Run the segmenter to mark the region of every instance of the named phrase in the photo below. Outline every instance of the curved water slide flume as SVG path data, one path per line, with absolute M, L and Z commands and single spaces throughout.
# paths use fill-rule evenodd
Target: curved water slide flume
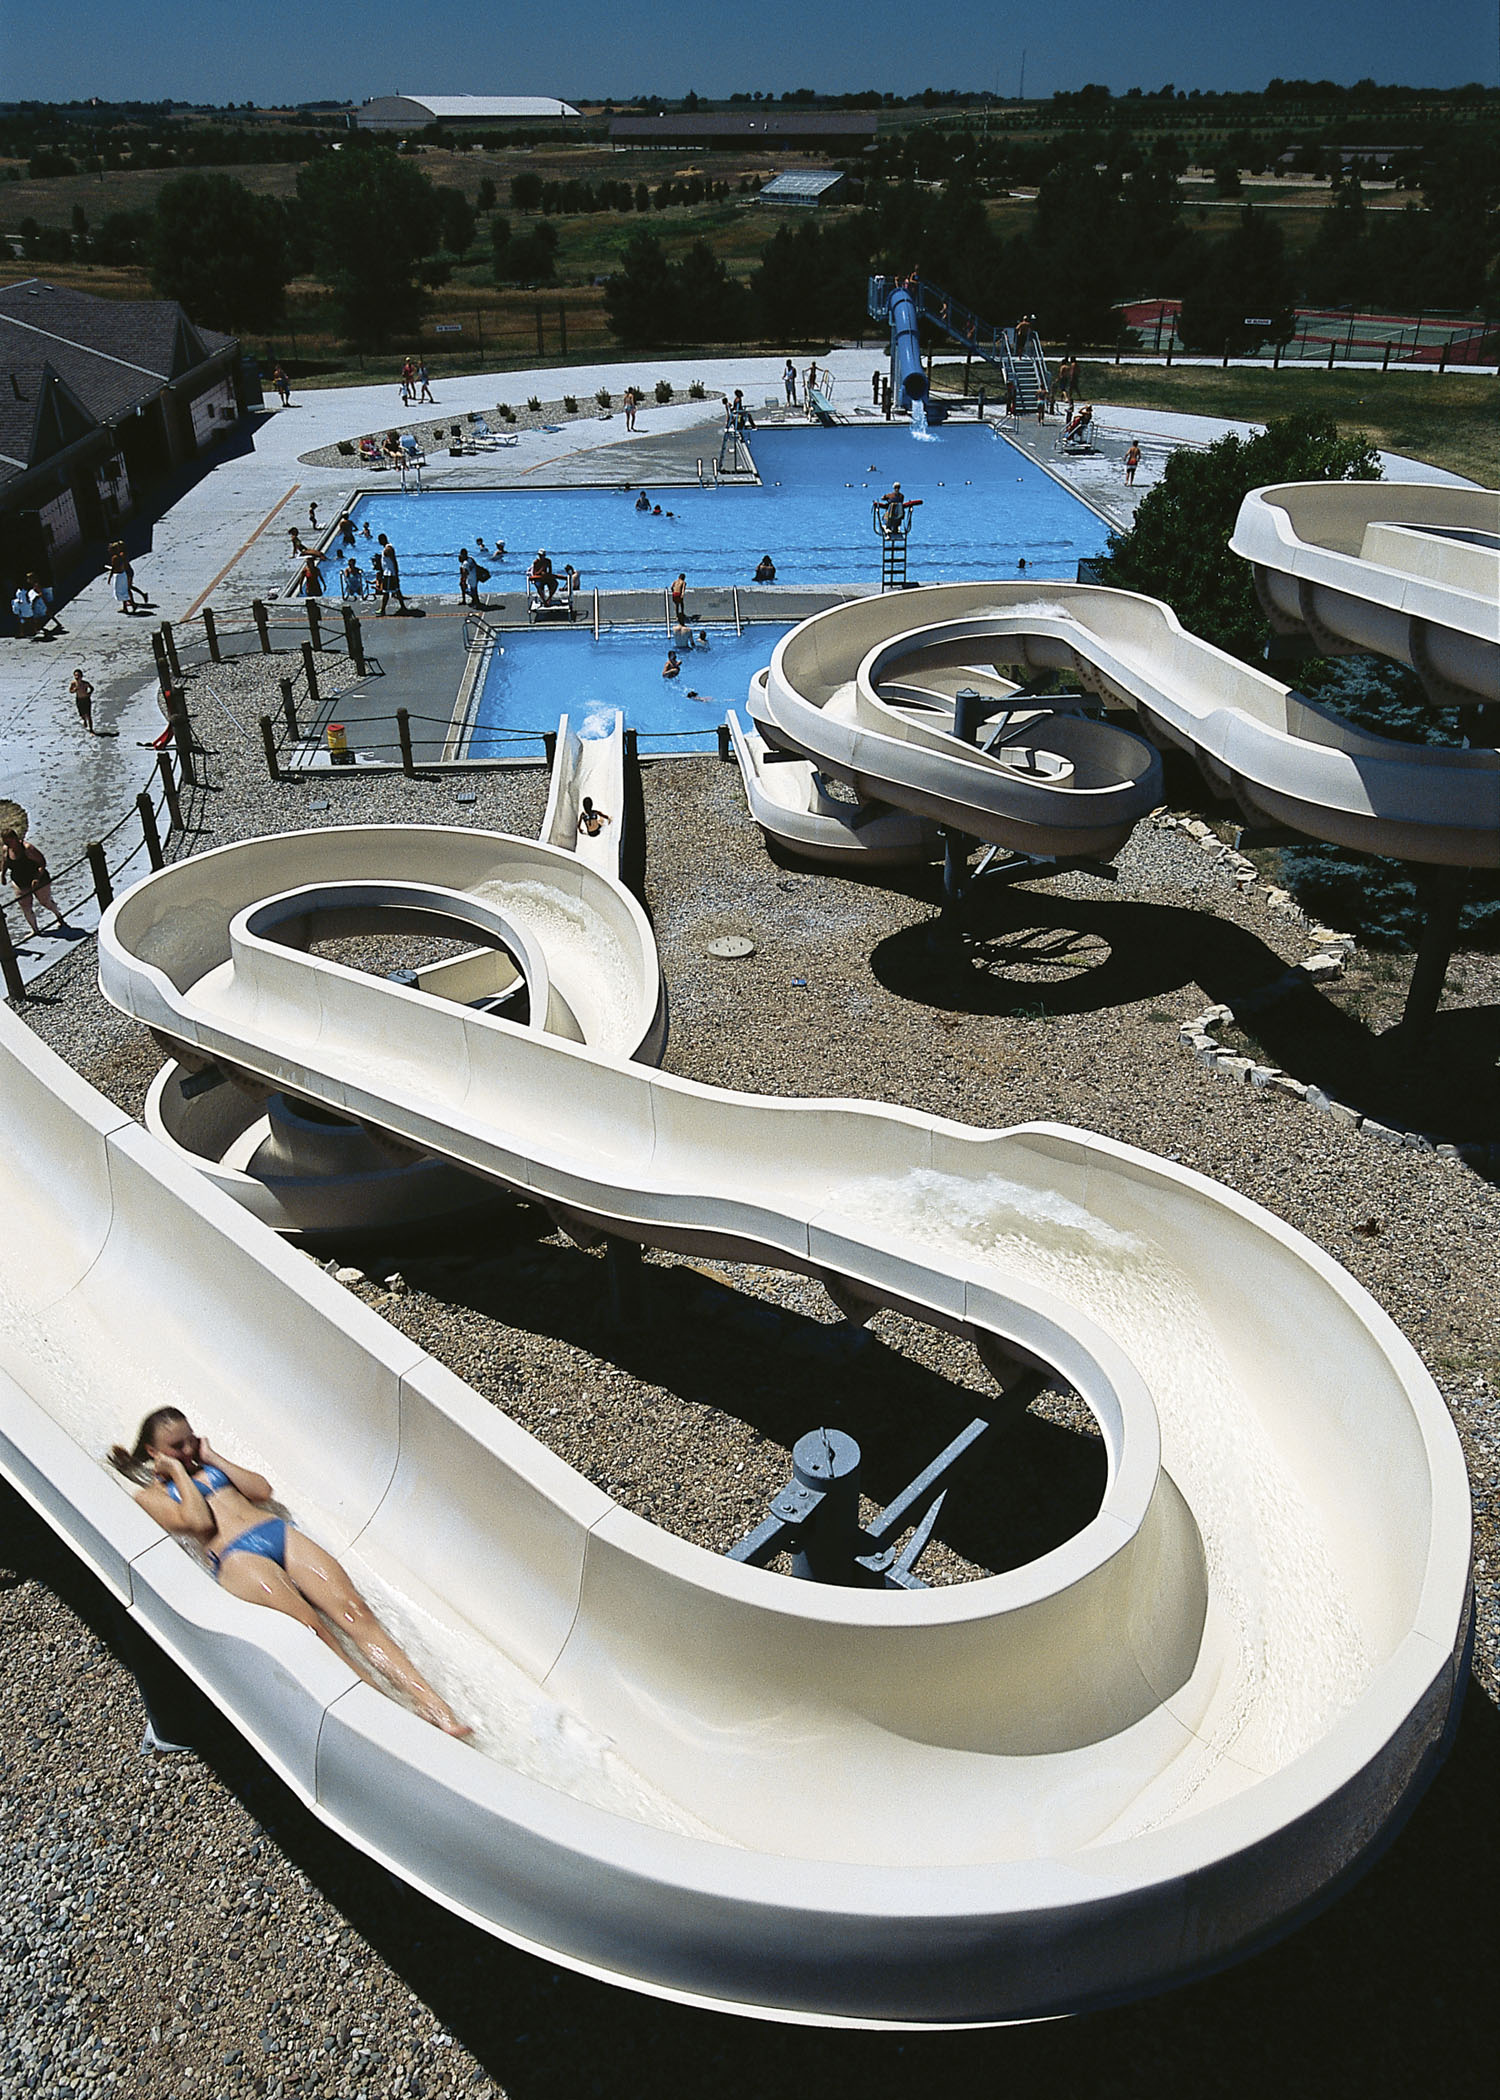
M 1168 605 L 1137 594 L 1078 584 L 975 583 L 937 586 L 836 606 L 796 627 L 778 644 L 767 672 L 751 685 L 751 710 L 766 737 L 870 797 L 926 814 L 963 832 L 1015 849 L 1049 854 L 1112 851 L 1160 794 L 1160 774 L 1129 773 L 1130 748 L 1145 748 L 1125 732 L 1063 715 L 1017 718 L 1014 741 L 988 761 L 959 743 L 938 715 L 910 703 L 969 669 L 982 692 L 985 666 L 1000 693 L 999 665 L 1062 671 L 1086 690 L 1137 713 L 1159 738 L 1187 749 L 1246 810 L 1336 845 L 1436 865 L 1500 867 L 1500 757 L 1493 749 L 1406 745 L 1371 735 L 1183 629 Z M 1090 823 L 1107 807 L 1120 818 L 1090 844 Z
M 1279 485 L 1252 491 L 1242 504 L 1229 546 L 1252 564 L 1259 600 L 1279 632 L 1307 635 L 1322 654 L 1370 652 L 1407 664 L 1419 674 L 1433 703 L 1443 706 L 1500 702 L 1500 491 L 1472 487 L 1376 481 Z
M 920 1593 L 823 1589 L 714 1557 L 620 1508 L 93 1093 L 9 1014 L 0 1014 L 0 1175 L 11 1253 L 0 1279 L 0 1465 L 319 1815 L 410 1882 L 498 1936 L 618 1982 L 688 2001 L 823 2023 L 964 2024 L 1056 2014 L 1174 1981 L 1244 1952 L 1329 1893 L 1401 1814 L 1439 1757 L 1461 1684 L 1469 1557 L 1469 1494 L 1453 1426 L 1413 1350 L 1338 1265 L 1270 1214 L 1175 1164 L 1057 1125 L 989 1134 L 890 1106 L 752 1097 L 695 1084 L 631 1060 L 660 1010 L 650 931 L 619 884 L 554 849 L 467 831 L 330 830 L 232 845 L 151 875 L 107 913 L 99 943 L 107 996 L 200 1061 L 334 1110 L 527 1196 L 576 1232 L 771 1263 L 825 1280 L 842 1305 L 892 1305 L 975 1341 L 992 1366 L 1044 1364 L 1082 1396 L 1105 1443 L 1107 1483 L 1095 1518 L 1054 1552 L 1002 1576 Z M 293 1624 L 228 1597 L 135 1507 L 98 1455 L 149 1406 L 175 1398 L 204 1419 L 230 1454 L 267 1466 L 296 1518 L 337 1552 L 450 1697 L 480 1724 L 475 1746 L 453 1743 L 372 1690 Z M 530 914 L 549 982 L 579 1002 L 567 906 L 617 941 L 610 1046 L 577 1042 L 346 969 L 277 937 L 347 885 L 411 885 L 427 911 L 486 898 L 524 958 L 519 902 L 551 882 L 560 911 Z

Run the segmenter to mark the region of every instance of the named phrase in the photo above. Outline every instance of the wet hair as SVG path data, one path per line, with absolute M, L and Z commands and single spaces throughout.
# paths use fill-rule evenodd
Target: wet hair
M 187 1419 L 180 1408 L 170 1406 L 157 1409 L 146 1416 L 141 1425 L 133 1448 L 127 1451 L 122 1445 L 112 1445 L 107 1454 L 110 1464 L 127 1478 L 140 1482 L 145 1477 L 151 1448 L 162 1430 L 172 1423 Z

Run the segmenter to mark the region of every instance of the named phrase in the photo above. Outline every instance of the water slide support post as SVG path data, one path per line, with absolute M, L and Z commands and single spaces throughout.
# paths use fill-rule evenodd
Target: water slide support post
M 1457 939 L 1460 916 L 1469 885 L 1468 870 L 1435 866 L 1418 879 L 1426 908 L 1402 1019 L 1392 1034 L 1402 1047 L 1415 1047 L 1423 1041 L 1439 1008 L 1447 971 Z

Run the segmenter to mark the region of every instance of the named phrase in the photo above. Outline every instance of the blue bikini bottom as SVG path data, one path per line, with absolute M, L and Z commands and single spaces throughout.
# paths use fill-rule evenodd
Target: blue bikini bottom
M 217 1570 L 230 1554 L 244 1552 L 266 1558 L 284 1568 L 287 1526 L 284 1519 L 275 1518 L 264 1521 L 236 1537 L 218 1553 L 209 1556 Z

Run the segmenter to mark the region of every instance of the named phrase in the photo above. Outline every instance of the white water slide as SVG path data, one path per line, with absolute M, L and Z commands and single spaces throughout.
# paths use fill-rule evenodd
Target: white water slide
M 153 874 L 110 908 L 99 935 L 104 990 L 182 1055 L 516 1191 L 576 1233 L 774 1265 L 826 1281 L 840 1306 L 896 1308 L 971 1341 L 1002 1380 L 1040 1366 L 1087 1404 L 1108 1462 L 1098 1510 L 1065 1544 L 1014 1571 L 930 1591 L 829 1588 L 714 1556 L 620 1507 L 82 1082 L 9 1013 L 0 1012 L 0 1468 L 320 1817 L 397 1874 L 489 1932 L 589 1973 L 684 2001 L 821 2023 L 967 2024 L 1053 2015 L 1183 1979 L 1254 1947 L 1331 1893 L 1395 1824 L 1441 1756 L 1464 1681 L 1470 1506 L 1456 1433 L 1415 1351 L 1332 1259 L 1263 1209 L 1185 1169 L 1082 1131 L 1041 1124 L 993 1134 L 891 1106 L 732 1094 L 656 1071 L 663 1003 L 649 924 L 615 877 L 548 843 L 410 825 L 291 834 L 222 848 Z M 101 1455 L 152 1407 L 179 1401 L 230 1456 L 267 1470 L 289 1515 L 334 1551 L 477 1734 L 454 1742 L 370 1687 L 290 1619 L 236 1600 L 137 1507 Z M 484 942 L 525 980 L 526 1012 L 487 1012 L 313 953 L 327 934 L 405 925 Z
M 834 606 L 786 634 L 750 688 L 749 707 L 762 740 L 875 805 L 889 805 L 1003 847 L 1040 856 L 1113 853 L 1160 795 L 1160 771 L 1148 746 L 1122 729 L 1059 713 L 1019 692 L 1015 676 L 1056 671 L 1113 706 L 1133 709 L 1158 739 L 1189 750 L 1246 811 L 1328 842 L 1411 861 L 1475 868 L 1500 866 L 1500 757 L 1493 748 L 1406 745 L 1364 731 L 1183 629 L 1165 603 L 1089 584 L 977 583 L 933 586 Z M 1500 497 L 1489 491 L 1420 485 L 1318 484 L 1258 491 L 1245 500 L 1232 545 L 1255 562 L 1257 582 L 1278 625 L 1301 619 L 1320 647 L 1372 650 L 1415 665 L 1445 704 L 1500 701 Z M 828 858 L 853 859 L 860 843 L 856 810 L 810 825 L 820 812 L 782 786 L 774 797 L 740 753 L 753 816 L 794 851 L 830 839 Z M 954 735 L 956 694 L 977 693 L 978 745 Z

